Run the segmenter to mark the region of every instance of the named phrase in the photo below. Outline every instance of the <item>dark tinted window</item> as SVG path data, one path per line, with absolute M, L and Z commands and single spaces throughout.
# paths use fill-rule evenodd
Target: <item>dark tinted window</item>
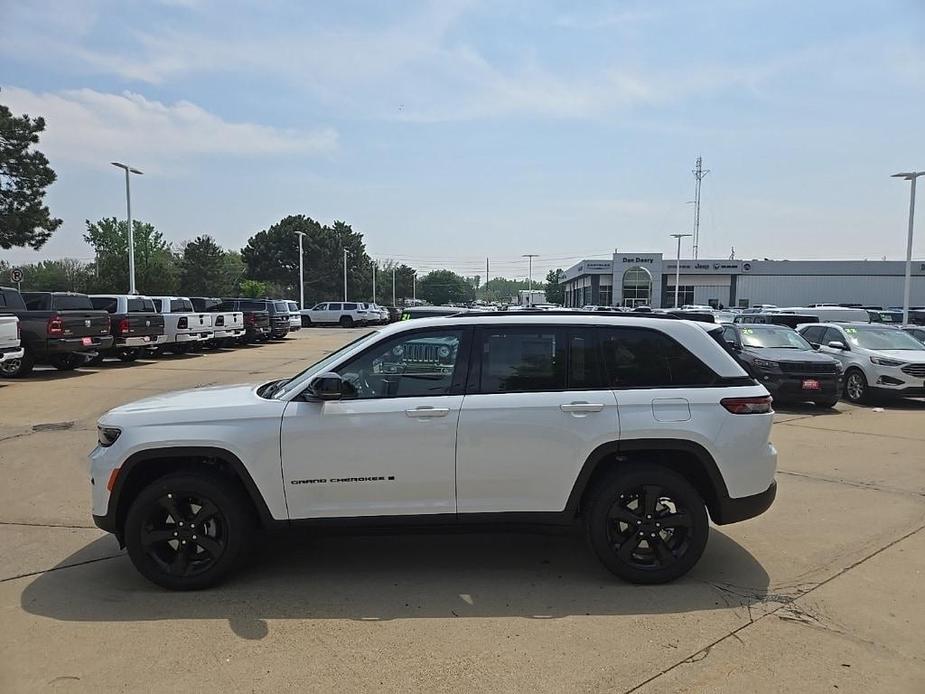
M 825 330 L 821 344 L 827 344 L 832 341 L 838 341 L 847 344 L 844 336 L 838 329 L 829 327 L 825 329 Z
M 290 312 L 295 312 L 299 311 L 299 307 L 297 303 L 295 302 L 286 302 L 286 304 Z
M 821 339 L 825 332 L 826 328 L 822 326 L 814 326 L 804 329 L 801 334 L 809 342 L 815 344 L 821 344 L 822 340 Z
M 267 310 L 266 302 L 253 300 L 242 300 L 240 303 L 240 308 L 243 310 Z
M 15 291 L 6 291 L 0 290 L 0 305 L 18 310 L 26 308 L 19 293 Z
M 730 326 L 728 326 L 723 329 L 723 338 L 726 342 L 735 344 L 737 342 L 736 335 L 736 329 Z
M 47 294 L 29 292 L 31 293 L 23 293 L 22 296 L 25 306 L 29 310 L 41 310 L 49 308 L 49 298 Z
M 88 296 L 80 294 L 71 295 L 66 294 L 53 295 L 52 299 L 54 308 L 61 310 L 92 310 L 93 306 Z
M 565 349 L 560 331 L 550 328 L 502 328 L 497 330 L 487 329 L 482 332 L 480 363 L 480 393 L 521 392 L 557 390 L 565 389 Z
M 310 310 L 312 310 L 317 311 L 326 310 L 328 304 L 324 303 L 320 303 L 316 305 Z
M 277 312 L 285 313 L 289 313 L 289 308 L 287 302 L 283 301 L 278 301 L 273 303 Z
M 151 298 L 129 298 L 127 301 L 127 307 L 129 312 L 136 313 L 153 313 L 159 310 Z
M 600 351 L 595 332 L 591 329 L 569 330 L 568 369 L 568 382 L 567 387 L 578 389 L 603 387 L 604 380 L 601 368 Z
M 338 311 L 342 310 L 342 304 L 338 303 L 329 303 L 327 306 L 327 310 L 334 311 Z
M 344 310 L 348 311 L 352 311 L 357 309 L 357 304 L 355 303 L 345 303 L 344 306 Z
M 91 303 L 93 308 L 106 311 L 110 313 L 115 313 L 117 308 L 117 302 L 115 298 L 111 297 L 91 297 Z
M 602 328 L 602 353 L 606 382 L 610 388 L 634 388 L 707 385 L 715 381 L 716 375 L 698 359 L 670 337 L 656 330 L 629 328 Z
M 450 395 L 459 354 L 459 349 L 463 334 L 461 330 L 442 330 L 407 333 L 379 343 L 338 369 L 338 373 L 350 384 L 353 398 L 361 399 Z
M 189 300 L 183 299 L 170 299 L 170 312 L 175 313 L 192 312 L 194 309 L 192 304 Z

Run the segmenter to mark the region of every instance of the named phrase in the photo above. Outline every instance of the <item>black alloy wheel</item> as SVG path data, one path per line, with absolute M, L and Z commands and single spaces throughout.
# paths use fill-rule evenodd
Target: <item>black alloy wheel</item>
M 49 359 L 49 363 L 55 368 L 60 371 L 72 371 L 85 362 L 82 356 L 75 353 L 67 353 L 62 354 L 52 355 Z
M 340 317 L 339 322 L 340 326 L 344 328 L 349 328 L 353 327 L 354 322 L 352 317 L 344 315 Z
M 622 466 L 608 479 L 602 480 L 601 487 L 592 499 L 587 517 L 589 540 L 602 563 L 617 576 L 634 583 L 662 583 L 675 579 L 690 570 L 703 553 L 709 532 L 709 524 L 704 502 L 694 488 L 685 478 L 671 470 L 654 464 L 635 463 Z
M 239 564 L 249 544 L 254 525 L 249 502 L 237 487 L 219 475 L 206 475 L 195 473 L 177 473 L 157 480 L 142 490 L 131 506 L 125 523 L 125 540 L 129 555 L 139 572 L 155 584 L 175 590 L 191 590 L 205 588 L 217 583 Z

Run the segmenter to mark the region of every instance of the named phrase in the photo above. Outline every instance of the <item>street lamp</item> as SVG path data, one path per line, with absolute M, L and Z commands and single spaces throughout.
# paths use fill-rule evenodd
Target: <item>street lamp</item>
M 298 235 L 299 255 L 299 277 L 300 299 L 299 306 L 300 304 L 300 309 L 305 310 L 304 299 L 304 290 L 303 267 L 303 238 L 306 234 L 300 231 L 294 232 Z
M 347 263 L 348 251 L 345 247 L 343 250 L 344 255 L 343 258 L 343 272 L 344 294 L 344 302 L 348 301 L 347 300 Z
M 129 294 L 136 294 L 133 235 L 130 194 L 130 174 L 144 175 L 141 171 L 119 162 L 111 162 L 111 164 L 125 171 L 126 196 L 127 208 L 128 236 L 129 274 Z
M 677 239 L 676 277 L 674 299 L 674 308 L 679 309 L 679 292 L 680 270 L 681 246 L 681 242 L 682 238 L 690 237 L 694 235 L 689 233 L 683 234 L 675 233 L 677 234 L 670 234 L 670 236 Z
M 908 324 L 909 320 L 909 312 L 911 300 L 911 274 L 913 243 L 913 230 L 915 203 L 916 183 L 916 179 L 921 176 L 925 176 L 925 171 L 896 173 L 891 176 L 911 181 L 907 247 L 904 290 L 903 317 L 903 324 Z

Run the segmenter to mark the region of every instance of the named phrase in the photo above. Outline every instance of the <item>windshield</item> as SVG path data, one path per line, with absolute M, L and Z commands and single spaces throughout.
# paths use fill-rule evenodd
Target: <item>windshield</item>
M 299 310 L 298 304 L 295 302 L 287 302 L 287 305 L 291 313 L 292 312 L 298 312 Z
M 872 350 L 922 350 L 922 344 L 910 335 L 900 330 L 887 328 L 853 327 L 845 327 L 844 330 L 851 346 Z
M 812 349 L 808 342 L 793 330 L 782 328 L 742 328 L 741 333 L 743 346 L 758 348 L 777 348 L 807 350 Z
M 273 395 L 273 399 L 281 399 L 291 392 L 301 390 L 315 376 L 328 370 L 330 366 L 346 353 L 377 335 L 379 331 L 372 331 L 352 341 L 313 364 L 281 385 Z

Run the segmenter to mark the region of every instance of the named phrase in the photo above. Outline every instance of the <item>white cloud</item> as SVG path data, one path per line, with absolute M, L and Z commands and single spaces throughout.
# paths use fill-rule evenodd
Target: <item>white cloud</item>
M 42 150 L 52 159 L 62 159 L 103 166 L 113 159 L 126 158 L 154 172 L 165 162 L 180 162 L 199 155 L 310 155 L 330 152 L 337 147 L 337 132 L 329 127 L 310 131 L 296 131 L 243 122 L 230 122 L 188 101 L 165 104 L 131 92 L 114 94 L 85 89 L 46 93 L 36 93 L 22 88 L 5 87 L 2 92 L 2 100 L 14 112 L 46 117 L 47 128 L 42 137 Z

